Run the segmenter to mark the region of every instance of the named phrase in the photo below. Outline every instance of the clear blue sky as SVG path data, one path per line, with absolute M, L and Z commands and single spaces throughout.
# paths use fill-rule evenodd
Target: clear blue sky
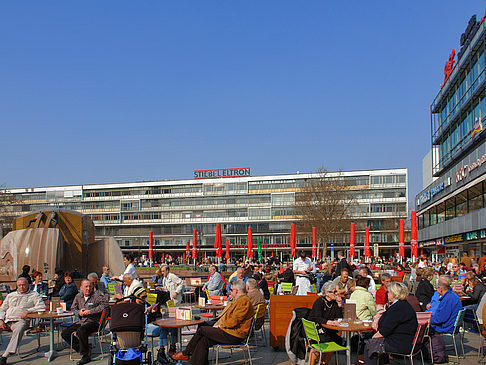
M 242 1 L 12 1 L 0 3 L 0 101 L 2 165 L 0 184 L 17 187 L 192 178 L 193 169 L 251 167 L 253 175 L 315 171 L 319 168 L 352 170 L 409 167 L 411 197 L 421 190 L 422 159 L 430 148 L 430 107 L 443 79 L 443 67 L 453 47 L 459 50 L 459 39 L 471 15 L 484 16 L 486 2 L 481 0 L 335 1 Z

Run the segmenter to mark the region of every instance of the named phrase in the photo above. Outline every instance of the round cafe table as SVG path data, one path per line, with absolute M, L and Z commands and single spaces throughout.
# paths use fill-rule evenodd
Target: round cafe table
M 43 356 L 47 357 L 49 362 L 53 360 L 56 356 L 57 352 L 54 346 L 54 320 L 62 318 L 71 317 L 75 314 L 71 312 L 64 312 L 59 314 L 56 312 L 34 312 L 27 315 L 28 318 L 32 319 L 49 320 L 50 331 L 49 336 L 49 352 L 45 352 Z
M 322 324 L 323 329 L 324 328 L 343 332 L 345 336 L 347 348 L 346 353 L 347 361 L 347 365 L 351 365 L 351 332 L 361 332 L 368 331 L 372 330 L 371 323 L 369 325 L 365 325 L 361 323 L 352 322 L 348 321 L 341 322 L 342 323 L 347 323 L 349 326 L 334 325 L 328 324 Z
M 181 328 L 185 327 L 190 326 L 198 325 L 204 323 L 204 319 L 195 320 L 197 319 L 187 320 L 182 320 L 174 318 L 163 318 L 152 322 L 153 324 L 161 327 L 172 328 L 177 328 L 178 335 L 180 347 L 180 351 L 182 351 L 182 343 Z
M 199 309 L 208 310 L 214 311 L 213 312 L 213 317 L 216 317 L 217 315 L 217 311 L 225 308 L 225 305 L 221 304 L 207 304 L 204 306 L 196 305 L 195 307 Z

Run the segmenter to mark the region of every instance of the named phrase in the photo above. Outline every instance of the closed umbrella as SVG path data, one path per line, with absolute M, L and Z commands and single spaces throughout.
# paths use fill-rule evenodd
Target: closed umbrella
M 355 224 L 353 223 L 351 223 L 350 234 L 350 257 L 354 259 L 355 255 Z
M 295 224 L 291 224 L 290 242 L 291 250 L 291 257 L 296 257 L 296 237 L 295 228 Z
M 369 234 L 369 229 L 368 226 L 365 230 L 365 236 L 364 249 L 364 253 L 365 257 L 369 258 L 371 255 L 370 249 Z
M 149 244 L 148 257 L 149 261 L 153 262 L 153 232 L 149 232 Z
M 312 229 L 312 257 L 315 258 L 317 257 L 317 242 L 316 229 L 314 226 Z
M 247 258 L 249 259 L 253 258 L 253 251 L 252 234 L 252 229 L 250 226 L 248 229 L 247 247 Z
M 263 257 L 262 248 L 262 244 L 261 237 L 258 237 L 257 241 L 257 245 L 258 259 L 260 261 L 262 261 Z
M 418 257 L 417 256 L 418 251 L 417 234 L 417 224 L 416 213 L 414 210 L 411 214 L 411 256 L 414 258 Z
M 405 254 L 404 239 L 404 220 L 400 220 L 399 233 L 399 256 L 400 258 L 404 258 Z
M 229 240 L 230 239 L 226 238 L 226 252 L 225 256 L 227 264 L 230 258 L 229 247 Z
M 197 257 L 197 231 L 195 230 L 193 230 L 193 243 L 192 254 L 192 258 L 195 260 Z
M 221 258 L 222 256 L 222 246 L 221 229 L 221 225 L 219 224 L 217 224 L 216 232 L 215 241 L 214 247 L 216 248 L 216 257 Z

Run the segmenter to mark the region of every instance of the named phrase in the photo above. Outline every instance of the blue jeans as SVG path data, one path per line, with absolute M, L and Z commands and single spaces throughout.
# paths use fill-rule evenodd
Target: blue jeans
M 148 335 L 153 336 L 159 336 L 159 346 L 162 347 L 167 347 L 168 343 L 167 338 L 167 334 L 170 333 L 171 339 L 171 343 L 176 344 L 178 339 L 177 338 L 177 328 L 169 328 L 157 326 L 151 323 L 149 323 L 146 328 L 147 332 Z

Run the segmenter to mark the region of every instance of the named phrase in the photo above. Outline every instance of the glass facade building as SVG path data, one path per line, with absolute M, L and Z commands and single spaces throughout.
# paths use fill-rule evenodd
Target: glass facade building
M 149 232 L 153 232 L 155 253 L 184 251 L 188 240 L 192 242 L 193 229 L 198 231 L 198 250 L 214 252 L 214 240 L 217 224 L 221 223 L 223 238 L 229 239 L 232 252 L 246 253 L 247 229 L 252 226 L 254 240 L 261 238 L 264 250 L 271 250 L 290 243 L 290 225 L 300 220 L 294 211 L 296 197 L 309 179 L 316 179 L 317 174 L 294 174 L 288 175 L 234 177 L 162 181 L 9 189 L 19 203 L 12 207 L 12 214 L 17 216 L 30 211 L 61 208 L 78 211 L 91 216 L 95 225 L 97 238 L 113 236 L 124 251 L 147 251 Z M 407 169 L 380 170 L 327 173 L 329 177 L 344 178 L 347 194 L 353 197 L 354 203 L 350 211 L 357 228 L 356 243 L 363 244 L 365 227 L 370 227 L 372 244 L 377 243 L 383 246 L 396 246 L 398 242 L 398 219 L 406 219 L 408 210 Z M 349 241 L 349 232 L 343 232 L 333 238 L 336 247 L 345 246 Z M 311 249 L 310 237 L 298 237 L 298 247 Z
M 470 20 L 467 28 L 461 37 L 461 48 L 454 68 L 431 105 L 431 146 L 433 151 L 431 168 L 435 181 L 416 196 L 415 202 L 418 221 L 418 234 L 419 246 L 439 255 L 470 250 L 482 251 L 483 242 L 486 235 L 486 181 L 486 135 L 483 131 L 483 120 L 486 116 L 485 67 L 486 38 L 485 23 L 479 23 L 474 15 Z

